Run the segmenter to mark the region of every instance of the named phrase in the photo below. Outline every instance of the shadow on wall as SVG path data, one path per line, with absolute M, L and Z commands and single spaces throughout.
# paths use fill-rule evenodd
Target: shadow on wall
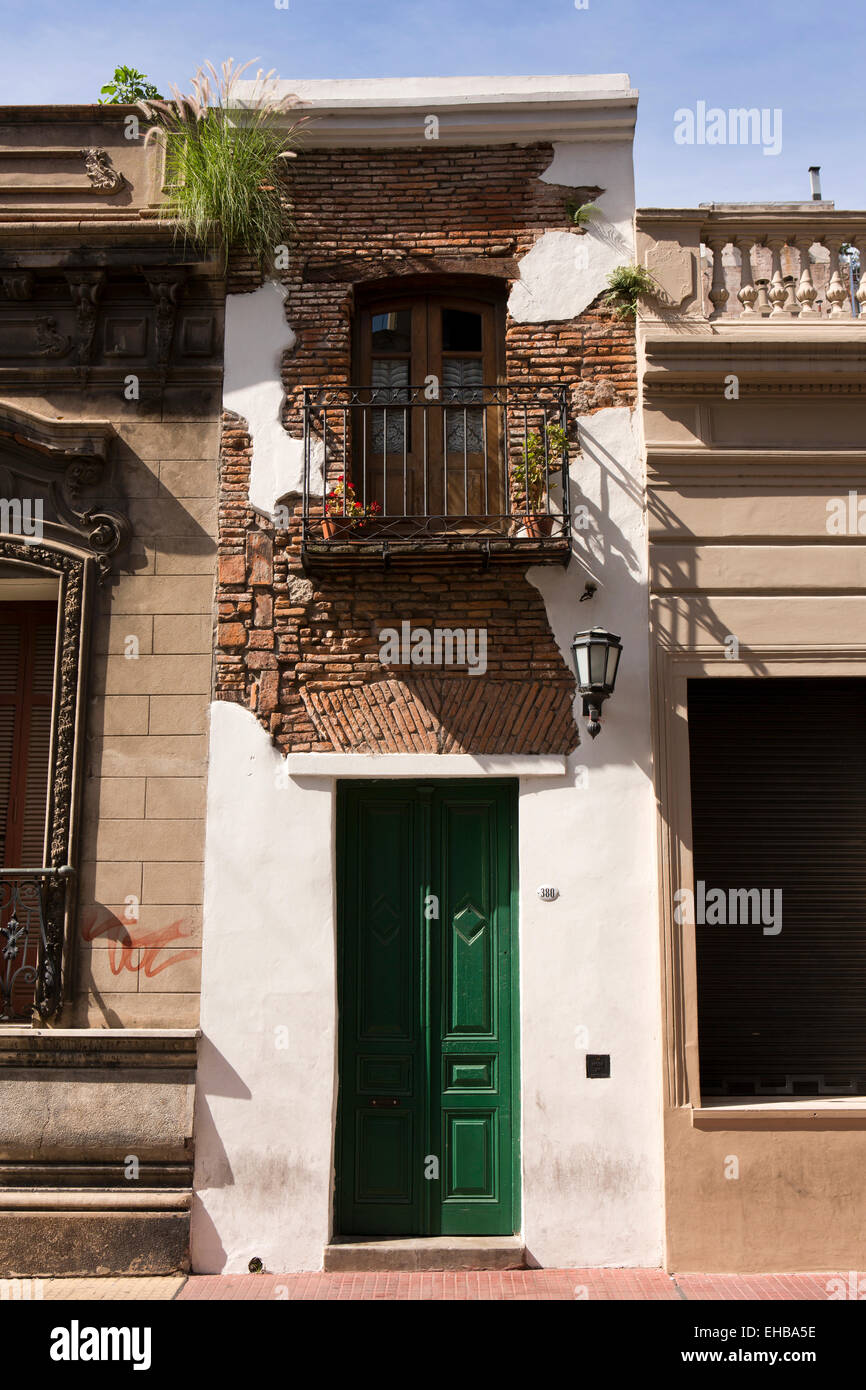
M 170 486 L 160 480 L 154 464 L 140 458 L 126 442 L 116 441 L 115 476 L 118 480 L 116 496 L 130 520 L 132 534 L 128 549 L 119 555 L 119 569 L 129 575 L 147 568 L 149 563 L 148 551 L 156 552 L 157 556 L 209 557 L 216 555 L 217 541 L 199 519 L 213 509 L 213 526 L 215 521 L 217 461 L 212 462 L 213 476 L 206 487 L 198 482 L 202 496 L 178 496 L 177 493 L 193 487 L 192 482 L 184 482 L 183 461 L 170 461 L 172 468 L 177 471 L 177 481 Z M 193 469 L 201 465 L 195 459 L 188 466 Z M 178 578 L 181 583 L 183 571 L 178 571 Z
M 320 577 L 304 600 L 310 617 L 294 671 L 303 705 L 321 740 L 337 751 L 388 753 L 567 754 L 577 746 L 578 735 L 573 716 L 574 675 L 558 650 L 539 594 L 522 573 L 483 574 L 466 569 L 432 598 L 427 575 L 392 576 L 385 586 L 380 579 Z M 337 685 L 322 654 L 339 661 L 342 674 Z M 388 633 L 395 633 L 396 650 L 389 649 Z M 455 654 L 470 658 L 449 664 Z
M 736 638 L 719 618 L 713 607 L 713 599 L 700 591 L 697 557 L 694 550 L 695 538 L 692 532 L 683 527 L 681 518 L 669 508 L 659 490 L 655 488 L 650 492 L 649 513 L 656 525 L 666 528 L 668 542 L 677 543 L 676 558 L 666 559 L 664 542 L 654 541 L 651 553 L 653 591 L 657 593 L 688 593 L 688 604 L 680 603 L 674 608 L 669 597 L 666 602 L 663 620 L 673 625 L 666 629 L 654 618 L 654 639 L 665 651 L 682 650 L 697 652 L 710 646 L 726 651 L 735 650 L 738 667 L 745 666 L 753 676 L 767 676 L 769 671 L 764 661 L 748 655 L 748 649 L 738 644 L 732 650 L 731 642 Z M 703 494 L 680 488 L 681 494 L 686 496 Z
M 576 632 L 596 626 L 606 627 L 622 637 L 623 656 L 615 694 L 603 712 L 603 735 L 594 743 L 583 731 L 582 701 L 574 699 L 574 710 L 587 760 L 597 765 L 637 766 L 647 777 L 651 772 L 649 746 L 649 617 L 644 488 L 633 413 L 628 405 L 600 411 L 580 420 L 581 450 L 571 464 L 575 561 L 563 572 L 534 567 L 529 577 L 544 599 L 548 616 L 564 661 L 571 661 L 571 643 Z M 584 594 L 588 574 L 599 588 L 587 602 Z

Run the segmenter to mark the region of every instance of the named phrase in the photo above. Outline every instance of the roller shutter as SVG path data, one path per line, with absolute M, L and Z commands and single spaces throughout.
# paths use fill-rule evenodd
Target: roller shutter
M 688 690 L 695 883 L 702 880 L 706 891 L 724 889 L 726 923 L 696 922 L 701 1093 L 710 1095 L 866 1093 L 866 681 L 859 679 L 727 679 L 690 681 Z M 781 931 L 773 935 L 774 895 L 781 892 Z M 735 890 L 766 889 L 760 908 L 755 896 L 731 898 Z

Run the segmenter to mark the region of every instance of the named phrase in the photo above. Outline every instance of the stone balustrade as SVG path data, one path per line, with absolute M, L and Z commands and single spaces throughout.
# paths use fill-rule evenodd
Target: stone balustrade
M 658 299 L 646 299 L 646 315 L 668 319 L 673 311 L 714 322 L 735 320 L 755 326 L 762 322 L 847 323 L 866 328 L 866 212 L 839 212 L 829 203 L 713 205 L 693 210 L 640 210 L 637 219 L 639 257 L 660 284 Z

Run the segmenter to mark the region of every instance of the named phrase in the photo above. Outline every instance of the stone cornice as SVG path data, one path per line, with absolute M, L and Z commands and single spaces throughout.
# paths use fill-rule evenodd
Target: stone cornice
M 297 93 L 303 104 L 285 115 L 288 123 L 302 116 L 310 118 L 304 128 L 303 145 L 314 147 L 379 147 L 443 145 L 481 145 L 542 142 L 631 140 L 636 120 L 637 92 L 632 90 L 625 75 L 591 77 L 413 79 L 329 82 L 284 81 L 278 84 L 279 95 Z M 425 137 L 425 120 L 434 115 L 438 121 L 436 142 Z M 246 84 L 239 84 L 241 97 Z
M 19 1027 L 0 1028 L 0 1068 L 71 1068 L 184 1070 L 193 1069 L 196 1063 L 198 1029 L 163 1029 L 141 1030 L 105 1029 L 46 1029 Z
M 104 463 L 109 456 L 112 441 L 118 437 L 114 425 L 106 420 L 63 420 L 39 414 L 31 410 L 24 410 L 10 402 L 0 400 L 0 435 L 5 435 L 57 458 L 61 467 L 65 466 L 70 455 L 85 459 L 92 458 Z
M 641 320 L 640 335 L 644 358 L 643 384 L 648 396 L 679 394 L 701 396 L 721 391 L 725 376 L 732 374 L 738 378 L 741 397 L 755 394 L 856 395 L 866 390 L 866 320 L 828 321 L 814 326 L 797 323 L 742 325 L 737 319 L 720 325 L 682 315 L 676 323 Z
M 714 490 L 721 486 L 766 485 L 790 485 L 794 482 L 809 486 L 819 479 L 822 486 L 844 487 L 853 482 L 861 482 L 866 472 L 866 449 L 830 450 L 779 448 L 726 448 L 713 445 L 676 446 L 660 443 L 649 443 L 646 453 L 648 487 L 653 490 L 691 486 Z

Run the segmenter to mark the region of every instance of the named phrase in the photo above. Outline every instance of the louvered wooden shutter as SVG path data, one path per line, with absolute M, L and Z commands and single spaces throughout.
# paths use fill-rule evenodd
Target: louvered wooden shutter
M 45 841 L 56 631 L 56 605 L 47 603 L 0 604 L 0 862 L 5 867 L 42 867 L 45 862 Z
M 866 1092 L 866 681 L 859 679 L 728 679 L 690 681 L 688 694 L 695 882 L 703 879 L 707 889 L 762 888 L 782 891 L 782 929 L 778 935 L 764 935 L 763 924 L 696 925 L 701 1086 L 704 1094 L 773 1094 L 810 1095 Z

